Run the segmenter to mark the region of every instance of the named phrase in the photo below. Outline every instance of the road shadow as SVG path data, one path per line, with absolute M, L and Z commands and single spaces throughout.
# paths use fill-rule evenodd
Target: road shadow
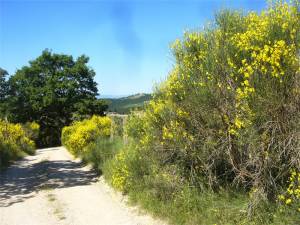
M 88 185 L 97 181 L 98 174 L 92 170 L 83 170 L 84 165 L 82 163 L 69 160 L 46 161 L 30 164 L 30 159 L 24 159 L 19 161 L 6 170 L 0 173 L 0 207 L 7 207 L 11 205 L 25 200 L 34 196 L 38 191 L 47 189 L 62 188 L 85 185 Z

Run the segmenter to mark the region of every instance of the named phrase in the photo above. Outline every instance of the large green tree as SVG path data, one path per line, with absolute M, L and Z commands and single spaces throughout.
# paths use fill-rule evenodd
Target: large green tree
M 5 79 L 8 74 L 6 70 L 5 70 L 0 67 L 0 100 L 3 100 L 6 94 L 7 85 L 6 84 L 6 79 Z
M 60 144 L 60 134 L 63 127 L 69 124 L 75 119 L 81 118 L 95 114 L 102 115 L 106 107 L 103 101 L 97 99 L 98 91 L 97 84 L 94 80 L 95 72 L 87 65 L 89 58 L 83 55 L 74 60 L 72 56 L 61 54 L 55 54 L 46 49 L 37 59 L 29 62 L 29 66 L 25 66 L 17 71 L 8 81 L 10 87 L 8 100 L 9 104 L 9 119 L 14 122 L 19 122 L 36 121 L 41 125 L 40 140 L 40 145 L 45 146 Z
M 5 116 L 5 112 L 7 107 L 6 108 L 5 102 L 8 92 L 8 85 L 6 80 L 6 76 L 8 76 L 8 72 L 5 70 L 1 68 L 0 69 L 0 118 Z

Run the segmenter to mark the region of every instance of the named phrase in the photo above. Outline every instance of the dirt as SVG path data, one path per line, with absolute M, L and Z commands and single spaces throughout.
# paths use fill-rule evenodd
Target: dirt
M 90 167 L 84 165 L 78 160 L 74 160 L 72 156 L 62 147 L 41 149 L 33 156 L 28 156 L 14 164 L 0 174 L 0 225 L 107 225 L 163 225 L 165 223 L 143 213 L 136 207 L 131 207 L 126 204 L 127 199 L 119 193 L 115 191 L 106 184 L 103 178 L 98 176 Z

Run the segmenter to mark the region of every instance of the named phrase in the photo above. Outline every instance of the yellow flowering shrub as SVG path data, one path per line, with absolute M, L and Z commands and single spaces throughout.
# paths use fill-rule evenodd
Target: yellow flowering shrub
M 110 135 L 111 123 L 111 119 L 108 117 L 93 116 L 92 118 L 81 121 L 74 122 L 71 126 L 64 127 L 62 131 L 62 142 L 67 148 L 71 152 L 76 155 L 78 155 L 86 150 L 85 146 L 86 147 L 91 143 L 97 139 L 95 138 L 101 137 L 108 138 Z
M 113 160 L 112 173 L 111 182 L 114 187 L 119 190 L 123 192 L 124 192 L 128 183 L 129 173 L 128 167 L 126 163 L 126 152 L 123 150 L 116 154 Z
M 300 213 L 300 172 L 295 171 L 297 170 L 292 170 L 288 182 L 288 187 L 285 193 L 278 196 L 279 202 L 280 200 L 283 204 L 283 205 L 294 208 L 296 210 Z
M 35 144 L 26 133 L 21 124 L 14 124 L 4 121 L 0 120 L 0 168 L 10 162 L 9 161 L 17 159 L 17 158 L 22 156 L 26 153 L 29 154 L 33 154 L 35 149 Z
M 300 28 L 299 5 L 280 1 L 270 5 L 268 9 L 260 13 L 252 12 L 246 14 L 224 10 L 218 14 L 213 24 L 200 31 L 186 32 L 181 40 L 176 40 L 172 46 L 175 64 L 166 81 L 158 86 L 140 121 L 133 125 L 139 132 L 130 132 L 137 136 L 136 146 L 142 160 L 146 154 L 148 161 L 160 168 L 175 165 L 180 168 L 177 172 L 181 178 L 199 188 L 208 187 L 216 189 L 223 185 L 232 185 L 248 190 L 258 190 L 252 195 L 259 199 L 276 199 L 274 193 L 278 194 L 289 168 L 295 168 L 299 170 L 300 160 L 298 152 L 300 115 Z M 145 176 L 152 173 L 148 169 Z M 140 174 L 140 179 L 146 179 Z M 129 174 L 132 172 L 129 166 Z

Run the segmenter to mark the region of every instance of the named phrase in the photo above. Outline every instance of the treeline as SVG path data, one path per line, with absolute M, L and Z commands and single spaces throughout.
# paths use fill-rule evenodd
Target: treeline
M 109 122 L 106 128 L 101 128 L 101 119 L 90 119 L 99 121 L 99 126 L 92 125 L 87 121 L 75 124 L 63 131 L 64 144 L 72 151 L 97 167 L 114 187 L 129 195 L 131 199 L 157 215 L 169 218 L 173 224 L 298 224 L 300 209 L 300 84 L 300 5 L 296 1 L 291 4 L 280 2 L 271 4 L 268 9 L 259 14 L 253 12 L 246 14 L 226 10 L 217 14 L 214 23 L 202 31 L 186 32 L 182 40 L 176 40 L 172 48 L 176 62 L 166 81 L 157 87 L 153 98 L 144 111 L 130 116 L 126 122 L 125 133 L 129 142 L 125 145 L 120 144 L 120 140 L 111 141 L 108 134 L 101 134 L 102 129 L 108 130 Z
M 36 121 L 40 127 L 38 142 L 38 146 L 52 146 L 60 144 L 60 137 L 62 128 L 73 121 L 82 119 L 90 116 L 94 114 L 102 115 L 107 106 L 103 101 L 97 99 L 98 93 L 97 84 L 94 80 L 95 72 L 87 65 L 89 58 L 83 55 L 74 60 L 72 56 L 61 54 L 55 54 L 46 49 L 38 58 L 29 62 L 29 65 L 17 70 L 15 73 L 8 77 L 8 73 L 3 69 L 0 70 L 0 118 L 1 118 L 13 123 L 23 123 Z

